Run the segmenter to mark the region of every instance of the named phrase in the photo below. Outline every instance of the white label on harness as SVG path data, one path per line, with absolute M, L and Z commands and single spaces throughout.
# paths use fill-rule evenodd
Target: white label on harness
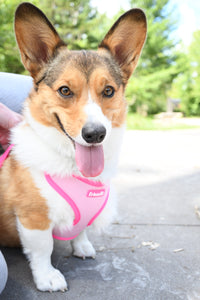
M 87 194 L 87 197 L 103 197 L 105 194 L 105 190 L 103 189 L 99 190 L 89 190 Z

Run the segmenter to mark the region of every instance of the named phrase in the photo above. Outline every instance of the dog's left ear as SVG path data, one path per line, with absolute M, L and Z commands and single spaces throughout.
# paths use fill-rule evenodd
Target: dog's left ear
M 120 17 L 116 22 L 111 28 L 99 46 L 99 50 L 103 48 L 109 50 L 115 59 L 118 63 L 122 71 L 124 82 L 126 84 L 129 78 L 136 67 L 137 63 L 143 47 L 146 38 L 147 26 L 146 17 L 144 13 L 141 9 L 131 9 Z
M 15 15 L 15 31 L 16 37 L 20 51 L 21 55 L 22 61 L 25 67 L 30 73 L 33 78 L 37 81 L 38 78 L 41 71 L 45 65 L 51 58 L 55 53 L 58 48 L 65 45 L 61 39 L 53 26 L 49 21 L 42 11 L 35 6 L 30 3 L 22 3 L 17 9 Z

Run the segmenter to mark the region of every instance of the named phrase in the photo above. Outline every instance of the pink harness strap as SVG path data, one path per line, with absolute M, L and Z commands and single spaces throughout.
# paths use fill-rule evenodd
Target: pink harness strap
M 0 157 L 0 169 L 2 166 L 4 161 L 5 161 L 9 154 L 14 145 L 15 144 L 11 144 L 7 149 Z
M 104 208 L 107 202 L 109 194 L 109 184 L 104 184 L 100 182 L 97 182 L 80 177 L 72 176 L 67 176 L 62 178 L 55 176 L 51 176 L 45 173 L 45 177 L 47 181 L 51 186 L 55 190 L 66 200 L 73 210 L 75 215 L 73 227 L 69 229 L 67 228 L 62 230 L 58 228 L 54 228 L 53 233 L 53 237 L 57 239 L 64 240 L 70 240 L 74 238 L 80 234 L 87 226 L 90 226 L 102 211 Z
M 60 240 L 70 240 L 74 238 L 80 234 L 87 226 L 90 226 L 103 210 L 108 200 L 109 194 L 109 183 L 104 184 L 100 182 L 96 182 L 82 177 L 72 176 L 67 176 L 62 178 L 55 176 L 51 176 L 47 174 L 44 174 L 46 179 L 49 184 L 58 194 L 62 196 L 71 207 L 73 209 L 75 217 L 73 227 L 69 229 L 67 227 L 63 230 L 56 228 L 53 229 L 53 237 Z M 0 169 L 5 161 L 14 145 L 12 143 L 7 149 L 0 157 Z

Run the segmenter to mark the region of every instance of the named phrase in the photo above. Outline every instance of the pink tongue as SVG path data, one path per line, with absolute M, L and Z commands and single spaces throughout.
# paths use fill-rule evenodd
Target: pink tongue
M 75 146 L 75 157 L 77 165 L 79 169 L 83 176 L 88 177 L 95 177 L 99 175 L 103 170 L 104 168 L 104 158 L 103 147 L 102 145 L 98 146 L 92 146 L 88 147 L 80 145 L 81 144 L 76 143 Z

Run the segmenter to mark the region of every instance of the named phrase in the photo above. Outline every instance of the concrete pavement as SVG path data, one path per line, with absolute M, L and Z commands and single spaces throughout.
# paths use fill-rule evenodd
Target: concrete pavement
M 119 197 L 119 216 L 107 233 L 99 237 L 90 232 L 89 236 L 97 250 L 96 260 L 88 259 L 84 261 L 71 256 L 71 249 L 69 243 L 56 241 L 53 256 L 53 264 L 62 271 L 68 281 L 69 291 L 65 293 L 53 293 L 53 294 L 38 292 L 33 283 L 31 273 L 27 261 L 19 249 L 1 249 L 7 260 L 9 271 L 9 279 L 5 290 L 0 296 L 0 300 L 72 299 L 77 300 L 103 299 L 126 300 L 177 300 L 181 299 L 196 300 L 200 299 L 200 220 L 197 215 L 200 207 L 200 130 L 165 131 L 128 131 L 124 141 L 118 175 L 114 181 Z

